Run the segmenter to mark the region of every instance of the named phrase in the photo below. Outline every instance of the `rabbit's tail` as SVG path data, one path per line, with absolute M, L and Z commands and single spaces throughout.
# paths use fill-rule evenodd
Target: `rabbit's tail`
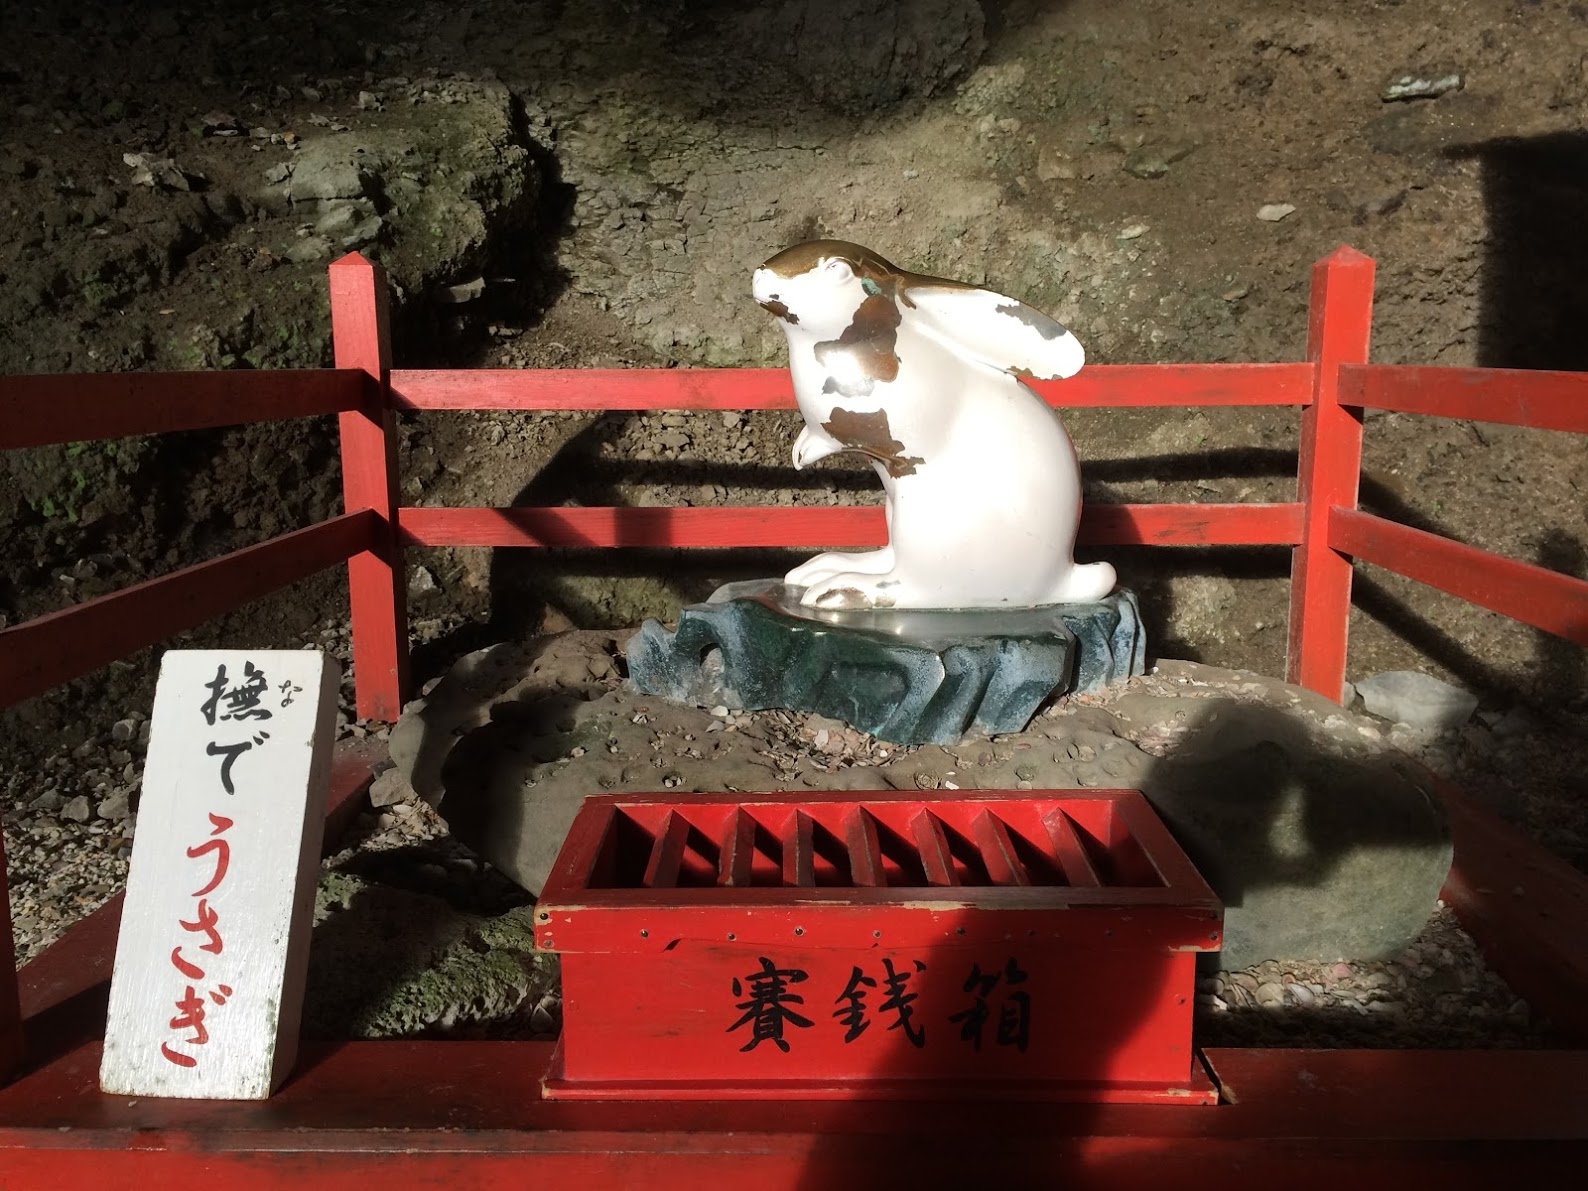
M 1117 580 L 1115 569 L 1108 562 L 1072 566 L 1061 582 L 1053 603 L 1086 603 L 1098 601 L 1114 590 Z

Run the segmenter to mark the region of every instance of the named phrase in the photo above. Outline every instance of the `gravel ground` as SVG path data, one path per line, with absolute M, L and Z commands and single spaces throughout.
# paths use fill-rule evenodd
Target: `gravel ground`
M 1336 963 L 1328 965 L 1267 962 L 1239 972 L 1222 972 L 1198 981 L 1195 1033 L 1200 1044 L 1211 1046 L 1266 1046 L 1439 1048 L 1542 1047 L 1552 1044 L 1548 1028 L 1485 962 L 1472 938 L 1460 927 L 1453 912 L 1442 903 L 1422 934 L 1395 960 L 1379 963 Z

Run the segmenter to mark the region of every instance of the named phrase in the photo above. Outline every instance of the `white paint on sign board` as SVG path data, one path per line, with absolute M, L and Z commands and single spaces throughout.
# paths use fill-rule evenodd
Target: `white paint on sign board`
M 280 1084 L 295 1061 L 336 723 L 339 665 L 316 651 L 168 651 L 162 659 L 154 703 L 138 819 L 112 979 L 100 1082 L 103 1092 L 124 1095 L 220 1099 L 264 1099 Z

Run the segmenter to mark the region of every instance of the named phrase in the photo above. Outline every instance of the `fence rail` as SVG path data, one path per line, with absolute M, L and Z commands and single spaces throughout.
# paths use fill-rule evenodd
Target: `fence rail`
M 211 428 L 337 413 L 357 407 L 365 394 L 365 379 L 344 370 L 308 370 L 74 374 L 0 377 L 0 449 L 14 449 L 89 440 L 108 440 L 129 436 Z
M 1501 556 L 1444 537 L 1355 510 L 1337 508 L 1330 511 L 1330 546 L 1363 562 L 1375 565 L 1584 646 L 1588 646 L 1588 583 L 1548 569 Z
M 17 701 L 326 566 L 348 561 L 359 712 L 371 718 L 396 718 L 408 685 L 404 550 L 408 546 L 709 548 L 879 545 L 887 533 L 880 508 L 428 508 L 397 505 L 397 410 L 793 409 L 791 382 L 784 369 L 533 370 L 391 370 L 385 281 L 376 267 L 352 253 L 329 269 L 337 368 L 327 370 L 65 376 L 0 378 L 0 449 L 335 413 L 340 417 L 346 516 L 1 632 L 0 705 Z M 1295 406 L 1302 413 L 1297 502 L 1267 504 L 1087 505 L 1078 539 L 1085 545 L 1290 546 L 1294 550 L 1287 678 L 1336 698 L 1344 679 L 1353 555 L 1574 641 L 1583 642 L 1588 583 L 1362 514 L 1356 509 L 1365 407 L 1588 433 L 1588 374 L 1367 365 L 1374 263 L 1344 247 L 1313 267 L 1307 360 L 1300 363 L 1094 366 L 1065 382 L 1033 382 L 1055 407 Z
M 800 508 L 742 507 L 603 507 L 557 508 L 409 507 L 398 509 L 398 532 L 404 546 L 780 548 L 785 547 L 862 548 L 884 545 L 888 536 L 881 506 Z M 1079 540 L 1082 545 L 1298 545 L 1303 506 L 1292 504 L 1089 505 L 1083 510 Z
M 286 586 L 334 566 L 369 547 L 374 515 L 366 510 L 339 516 L 31 620 L 0 631 L 0 708 L 17 703 Z
M 587 411 L 792 409 L 796 406 L 787 369 L 707 369 L 393 370 L 390 375 L 392 406 L 405 410 L 583 410 Z M 1308 363 L 1236 363 L 1188 365 L 1092 365 L 1070 380 L 1027 382 L 1055 407 L 1305 406 L 1311 402 L 1313 369 Z
M 395 719 L 407 689 L 406 545 L 618 547 L 869 546 L 886 539 L 881 508 L 407 508 L 397 505 L 397 412 L 426 410 L 791 409 L 794 397 L 784 370 L 391 371 L 385 281 L 377 269 L 355 253 L 330 267 L 335 369 L 302 371 L 0 377 L 0 450 L 337 413 L 340 419 L 345 514 L 0 632 L 0 708 L 27 698 L 281 587 L 346 561 L 348 565 L 358 709 L 366 717 Z M 1087 545 L 1288 546 L 1293 548 L 1288 678 L 1337 699 L 1344 676 L 1353 559 L 1388 569 L 1579 644 L 1588 645 L 1588 583 L 1366 514 L 1357 507 L 1364 408 L 1588 433 L 1588 375 L 1367 365 L 1374 264 L 1343 248 L 1314 266 L 1305 363 L 1092 367 L 1070 381 L 1034 385 L 1050 404 L 1061 407 L 1294 406 L 1301 411 L 1297 500 L 1288 504 L 1087 506 L 1079 539 Z M 1503 942 L 1515 932 L 1513 898 L 1493 899 L 1484 849 L 1494 831 L 1463 811 L 1465 872 L 1479 876 L 1450 891 L 1465 918 L 1488 900 L 1501 908 L 1478 924 Z M 1544 1007 L 1581 1025 L 1585 969 L 1575 935 L 1547 941 L 1545 977 L 1567 991 Z M 16 980 L 0 975 L 0 1083 L 23 1062 L 22 1012 Z M 0 907 L 9 915 L 4 860 L 0 852 Z M 11 970 L 8 933 L 0 946 L 0 967 Z M 1545 898 L 1550 905 L 1573 906 L 1570 892 Z
M 1542 371 L 1346 364 L 1340 368 L 1340 394 L 1344 404 L 1382 410 L 1588 434 L 1588 374 Z

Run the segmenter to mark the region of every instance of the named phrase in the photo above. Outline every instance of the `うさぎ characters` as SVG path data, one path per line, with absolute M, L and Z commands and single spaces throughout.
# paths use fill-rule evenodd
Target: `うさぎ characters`
M 753 274 L 753 297 L 779 319 L 787 336 L 795 397 L 805 423 L 792 449 L 796 469 L 845 450 L 868 456 L 884 486 L 889 542 L 877 551 L 821 553 L 787 573 L 785 583 L 804 589 L 799 602 L 813 608 L 946 608 L 1022 607 L 1096 601 L 1114 589 L 1115 571 L 1108 563 L 1075 564 L 1072 553 L 1080 515 L 1081 482 L 1074 446 L 1054 411 L 1019 378 L 1069 378 L 1082 367 L 1085 353 L 1073 335 L 1045 314 L 1010 298 L 974 286 L 903 271 L 867 248 L 838 240 L 801 243 L 772 257 Z

